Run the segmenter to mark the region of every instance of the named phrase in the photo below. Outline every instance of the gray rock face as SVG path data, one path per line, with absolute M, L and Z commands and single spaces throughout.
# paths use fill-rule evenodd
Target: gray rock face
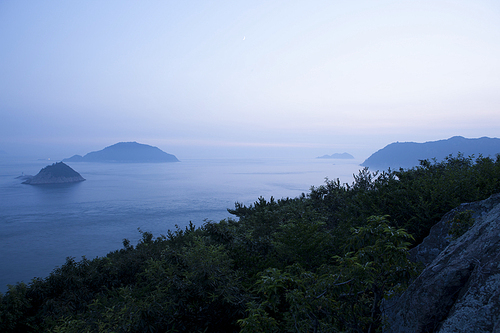
M 476 220 L 492 209 L 496 205 L 500 202 L 500 193 L 491 196 L 490 198 L 478 202 L 466 203 L 460 205 L 443 216 L 440 222 L 433 226 L 430 231 L 429 236 L 424 239 L 423 242 L 416 247 L 410 250 L 410 258 L 415 262 L 421 262 L 426 266 L 430 264 L 450 243 L 451 237 L 449 236 L 450 226 L 449 222 L 451 222 L 457 213 L 463 212 L 469 210 L 473 212 L 472 217 Z
M 453 241 L 430 262 L 421 274 L 399 298 L 387 303 L 385 309 L 388 325 L 387 332 L 500 332 L 500 195 L 495 195 L 486 200 L 461 206 L 448 214 L 468 209 L 475 210 L 475 222 L 471 229 L 459 238 Z M 420 250 L 416 253 L 428 261 L 435 253 L 429 246 L 426 251 Z M 443 240 L 443 227 L 436 226 L 429 237 L 440 238 L 432 233 L 440 233 Z M 450 219 L 449 215 L 442 219 Z
M 85 180 L 80 174 L 67 165 L 62 162 L 58 162 L 60 163 L 55 163 L 42 169 L 37 175 L 31 178 L 26 179 L 23 184 L 37 185 L 50 184 L 58 184 L 80 182 Z

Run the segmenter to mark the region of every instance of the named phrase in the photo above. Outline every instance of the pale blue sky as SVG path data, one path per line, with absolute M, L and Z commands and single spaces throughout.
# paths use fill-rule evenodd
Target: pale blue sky
M 465 1 L 200 1 L 0 1 L 0 149 L 12 153 L 19 149 L 59 158 L 100 149 L 120 141 L 135 141 L 154 145 L 181 158 L 200 157 L 289 156 L 312 157 L 346 151 L 362 159 L 393 141 L 430 141 L 461 135 L 466 137 L 499 136 L 500 126 L 500 2 L 483 0 Z

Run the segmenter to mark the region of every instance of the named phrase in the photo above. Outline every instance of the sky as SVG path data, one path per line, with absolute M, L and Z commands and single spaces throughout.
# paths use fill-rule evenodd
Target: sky
M 394 141 L 427 142 L 459 135 L 470 138 L 500 136 L 500 1 L 494 0 L 303 1 L 112 1 L 52 1 L 0 0 L 0 149 L 12 155 L 29 154 L 42 158 L 62 158 L 97 150 L 121 141 L 135 141 L 156 146 L 180 158 L 313 157 L 328 154 L 348 152 L 361 160 Z

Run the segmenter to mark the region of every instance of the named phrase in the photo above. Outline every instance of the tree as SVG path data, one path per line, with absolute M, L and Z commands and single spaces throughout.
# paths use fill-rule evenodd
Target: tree
M 330 263 L 322 265 L 314 271 L 304 270 L 300 264 L 291 265 L 282 270 L 270 268 L 261 273 L 255 287 L 260 299 L 259 303 L 253 302 L 248 304 L 248 316 L 238 322 L 244 331 L 269 329 L 285 332 L 317 332 L 321 331 L 344 332 L 375 332 L 381 327 L 383 319 L 381 309 L 382 300 L 390 297 L 403 290 L 408 282 L 418 271 L 417 265 L 408 260 L 408 247 L 412 237 L 406 231 L 389 226 L 386 216 L 372 216 L 367 220 L 367 225 L 359 228 L 353 228 L 346 247 L 348 251 L 344 255 L 333 257 Z

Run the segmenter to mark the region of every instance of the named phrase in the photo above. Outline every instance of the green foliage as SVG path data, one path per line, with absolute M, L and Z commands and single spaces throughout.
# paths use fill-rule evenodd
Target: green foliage
M 279 226 L 279 228 L 275 231 L 272 243 L 276 251 L 276 255 L 282 266 L 297 263 L 307 268 L 317 267 L 335 253 L 333 246 L 333 236 L 325 229 L 326 223 L 317 221 L 312 221 L 302 218 L 297 220 L 293 220 Z
M 24 315 L 30 310 L 31 306 L 29 298 L 27 296 L 28 289 L 26 284 L 22 283 L 18 283 L 16 286 L 8 285 L 8 291 L 5 296 L 2 297 L 0 305 L 0 326 L 1 330 L 15 332 L 21 332 L 24 330 L 28 331 L 31 327 L 30 323 L 32 319 Z
M 472 227 L 474 223 L 473 212 L 472 210 L 468 210 L 457 213 L 453 218 L 453 219 L 448 222 L 450 225 L 450 229 L 448 233 L 451 237 L 454 240 L 460 237 Z
M 157 238 L 150 233 L 141 231 L 141 240 L 134 246 L 125 238 L 123 248 L 100 258 L 75 260 L 70 258 L 46 278 L 11 286 L 5 295 L 0 295 L 0 332 L 332 332 L 377 332 L 382 326 L 381 302 L 404 290 L 418 270 L 407 258 L 407 249 L 420 242 L 432 226 L 447 212 L 461 203 L 480 200 L 500 191 L 500 159 L 464 157 L 460 155 L 441 162 L 422 161 L 420 166 L 407 170 L 372 172 L 365 168 L 355 175 L 353 184 L 341 184 L 339 180 L 326 180 L 324 184 L 299 197 L 267 200 L 261 197 L 248 207 L 238 203 L 230 211 L 238 220 L 207 221 L 197 229 L 191 222 L 184 230 L 178 227 Z M 463 212 L 456 215 L 449 234 L 457 238 L 473 224 L 472 212 Z
M 275 268 L 269 268 L 259 274 L 259 279 L 256 284 L 256 292 L 260 297 L 260 303 L 249 303 L 248 317 L 239 321 L 243 331 L 248 328 L 261 332 L 272 329 L 284 332 L 329 331 L 375 332 L 382 326 L 382 318 L 380 308 L 382 300 L 390 297 L 403 290 L 407 283 L 418 271 L 416 265 L 407 259 L 407 248 L 412 237 L 403 230 L 390 227 L 385 217 L 369 217 L 366 226 L 352 230 L 346 248 L 350 251 L 341 256 L 336 256 L 313 271 L 303 269 L 299 264 L 288 266 L 283 271 Z
M 249 314 L 246 318 L 238 320 L 238 324 L 242 327 L 240 333 L 270 332 L 268 333 L 279 332 L 277 321 L 273 318 L 260 306 L 254 302 L 248 303 L 248 312 Z
M 495 160 L 480 156 L 476 159 L 459 154 L 457 157 L 448 156 L 444 161 L 438 163 L 422 160 L 420 166 L 406 170 L 390 171 L 370 174 L 366 168 L 360 171 L 352 185 L 342 184 L 338 181 L 327 180 L 325 184 L 316 188 L 312 188 L 309 197 L 311 201 L 310 205 L 320 212 L 330 226 L 336 226 L 339 231 L 343 232 L 353 226 L 362 225 L 364 220 L 372 215 L 389 215 L 394 226 L 404 228 L 414 236 L 414 244 L 420 243 L 427 234 L 432 226 L 439 221 L 444 214 L 464 202 L 471 202 L 485 199 L 491 195 L 500 192 L 500 154 Z
M 399 229 L 389 226 L 386 216 L 373 216 L 368 218 L 366 226 L 351 229 L 353 235 L 347 245 L 349 251 L 342 257 L 337 258 L 340 265 L 353 280 L 351 286 L 355 286 L 354 290 L 360 290 L 352 294 L 356 296 L 350 299 L 354 304 L 358 303 L 358 297 L 363 296 L 361 304 L 365 304 L 365 308 L 358 306 L 358 313 L 350 313 L 350 317 L 355 319 L 350 325 L 357 325 L 356 322 L 363 322 L 366 326 L 362 328 L 362 332 L 371 332 L 380 327 L 382 321 L 380 307 L 380 302 L 404 290 L 408 281 L 418 273 L 418 265 L 409 261 L 407 250 L 413 237 L 403 229 Z

